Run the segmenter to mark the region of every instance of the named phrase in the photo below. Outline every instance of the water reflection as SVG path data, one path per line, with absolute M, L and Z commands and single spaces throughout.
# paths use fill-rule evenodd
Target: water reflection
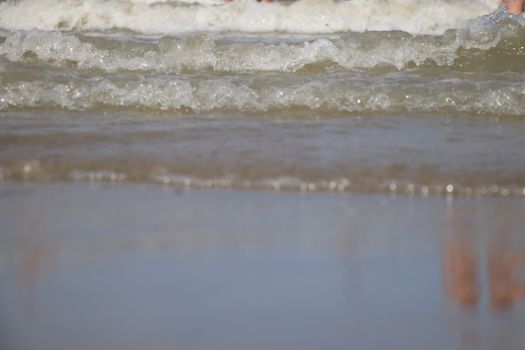
M 450 297 L 459 303 L 466 306 L 471 306 L 477 304 L 480 296 L 480 291 L 477 260 L 471 246 L 462 242 L 449 241 L 445 244 L 444 255 L 444 262 L 443 267 L 445 286 L 446 291 Z
M 27 210 L 2 211 L 0 200 L 0 221 L 5 229 L 0 234 L 0 320 L 9 332 L 7 350 L 22 348 L 48 350 L 106 348 L 131 350 L 148 348 L 207 349 L 344 349 L 351 348 L 384 349 L 390 344 L 403 349 L 468 349 L 471 344 L 514 344 L 519 349 L 525 342 L 521 335 L 525 320 L 520 301 L 525 297 L 525 238 L 523 234 L 523 205 L 517 201 L 461 200 L 446 204 L 444 199 L 377 198 L 373 196 L 280 195 L 250 194 L 203 192 L 165 197 L 127 190 L 117 196 L 102 197 L 107 203 L 84 206 L 100 196 L 84 197 L 83 203 L 60 207 L 60 200 L 44 211 L 38 200 L 54 202 L 47 194 L 24 204 Z
M 445 239 L 443 257 L 443 269 L 445 290 L 448 296 L 459 304 L 471 308 L 479 306 L 482 296 L 486 293 L 491 307 L 495 310 L 503 310 L 516 305 L 521 300 L 525 298 L 525 280 L 522 273 L 525 266 L 525 248 L 521 222 L 522 214 L 518 211 L 510 212 L 496 208 L 496 212 L 491 214 L 490 221 L 491 226 L 480 227 L 479 212 L 463 207 L 450 207 L 449 212 L 450 221 L 449 231 Z M 483 226 L 488 223 L 482 222 Z
M 324 234 L 322 239 L 310 233 L 289 233 L 291 240 L 287 241 L 277 233 L 257 234 L 226 232 L 221 234 L 211 233 L 188 233 L 171 223 L 161 232 L 144 232 L 138 235 L 116 237 L 112 235 L 79 240 L 66 237 L 46 237 L 48 228 L 39 226 L 38 222 L 41 218 L 34 218 L 35 212 L 19 222 L 15 233 L 16 239 L 0 251 L 0 258 L 14 262 L 17 279 L 28 289 L 34 289 L 39 279 L 69 263 L 91 265 L 96 261 L 110 261 L 134 252 L 176 252 L 179 257 L 182 250 L 195 259 L 203 258 L 217 250 L 227 249 L 231 255 L 240 250 L 263 246 L 271 250 L 288 244 L 324 254 L 334 255 L 343 254 L 351 259 L 342 259 L 348 263 L 347 276 L 355 275 L 357 265 L 360 274 L 367 271 L 362 265 L 367 263 L 370 252 L 376 250 L 380 255 L 389 255 L 388 251 L 396 249 L 395 245 L 403 246 L 405 251 L 411 245 L 406 236 L 399 236 L 395 239 L 390 238 L 389 245 L 385 248 L 385 233 L 371 235 L 360 227 L 356 230 L 335 235 Z M 494 310 L 503 310 L 515 306 L 525 298 L 525 237 L 521 232 L 520 212 L 495 213 L 491 218 L 492 227 L 487 227 L 480 216 L 484 214 L 471 207 L 457 207 L 449 205 L 446 209 L 447 220 L 442 251 L 442 276 L 435 275 L 436 280 L 442 277 L 446 296 L 465 308 L 477 308 L 485 295 Z M 425 243 L 431 246 L 433 242 L 429 240 Z
M 514 252 L 509 249 L 502 249 L 501 247 L 493 246 L 489 253 L 489 275 L 491 299 L 491 304 L 497 308 L 502 308 L 514 305 L 517 302 L 525 297 L 525 281 L 520 281 L 516 276 L 525 265 L 525 251 Z

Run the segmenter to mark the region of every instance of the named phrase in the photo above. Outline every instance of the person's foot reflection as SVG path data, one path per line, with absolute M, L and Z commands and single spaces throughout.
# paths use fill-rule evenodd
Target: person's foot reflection
M 491 305 L 495 308 L 503 308 L 512 306 L 521 299 L 525 298 L 525 282 L 519 281 L 518 277 L 516 276 L 521 268 L 525 267 L 525 252 L 514 252 L 509 249 L 506 250 L 500 247 L 492 247 L 489 253 L 489 259 L 488 266 L 491 295 Z
M 445 244 L 443 271 L 444 271 L 445 287 L 447 294 L 458 303 L 465 306 L 472 306 L 478 303 L 480 292 L 477 271 L 477 260 L 469 245 L 458 242 L 450 241 Z
M 498 311 L 513 306 L 525 297 L 525 281 L 520 280 L 520 271 L 525 268 L 525 250 L 522 246 L 525 242 L 521 235 L 517 234 L 519 225 L 510 225 L 514 220 L 509 219 L 509 215 L 497 215 L 502 221 L 500 226 L 498 222 L 495 228 L 488 232 L 490 239 L 484 240 L 482 230 L 489 229 L 485 227 L 479 228 L 475 224 L 479 217 L 467 210 L 455 208 L 451 213 L 451 229 L 444 244 L 443 255 L 443 274 L 445 290 L 448 296 L 460 305 L 467 307 L 477 307 L 484 289 L 488 289 L 490 306 Z M 482 271 L 487 271 L 487 284 L 485 288 L 481 282 L 482 278 L 478 274 Z M 487 248 L 478 249 L 477 244 L 486 242 Z M 486 257 L 478 253 L 486 251 Z M 486 270 L 482 268 L 486 265 Z

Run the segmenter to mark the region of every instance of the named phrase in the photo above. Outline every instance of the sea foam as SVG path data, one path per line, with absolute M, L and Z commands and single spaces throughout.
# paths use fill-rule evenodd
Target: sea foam
M 94 38 L 71 35 L 55 31 L 51 32 L 36 30 L 15 32 L 8 35 L 0 46 L 0 55 L 13 62 L 38 62 L 65 68 L 72 66 L 81 69 L 98 69 L 108 72 L 123 71 L 148 71 L 161 73 L 218 72 L 243 73 L 248 72 L 294 72 L 305 69 L 328 72 L 335 70 L 367 70 L 379 67 L 390 67 L 400 70 L 428 64 L 454 67 L 460 69 L 490 69 L 491 59 L 496 55 L 505 60 L 507 70 L 511 62 L 508 58 L 519 58 L 519 49 L 525 41 L 525 30 L 521 27 L 512 28 L 512 22 L 502 22 L 500 27 L 494 26 L 488 31 L 470 32 L 469 27 L 459 30 L 449 30 L 445 36 L 416 36 L 402 32 L 391 32 L 386 35 L 380 32 L 350 33 L 333 38 L 314 38 L 307 40 L 266 42 L 245 40 L 239 41 L 216 38 L 209 34 L 196 34 L 178 38 L 168 36 L 146 42 L 124 41 L 100 37 Z M 515 62 L 516 69 L 521 70 L 519 62 Z
M 213 5 L 217 1 L 203 2 L 186 1 L 120 0 L 21 0 L 0 3 L 0 28 L 8 30 L 27 30 L 32 29 L 51 30 L 104 31 L 118 29 L 147 34 L 175 34 L 205 31 L 319 33 L 377 30 L 385 31 L 400 30 L 416 34 L 441 34 L 447 29 L 462 27 L 468 20 L 494 11 L 500 2 L 494 0 L 436 0 L 432 1 L 416 0 L 396 0 L 374 1 L 358 0 L 344 1 L 322 0 L 300 0 L 292 2 L 275 2 L 271 4 L 259 3 L 253 0 L 239 0 L 223 5 Z

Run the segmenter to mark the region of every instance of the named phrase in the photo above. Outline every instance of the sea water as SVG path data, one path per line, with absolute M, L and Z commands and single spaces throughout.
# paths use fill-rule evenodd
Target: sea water
M 271 190 L 398 193 L 414 195 L 525 196 L 525 20 L 520 16 L 508 15 L 496 0 L 423 0 L 343 1 L 321 0 L 276 1 L 270 4 L 241 0 L 226 4 L 216 1 L 90 0 L 21 0 L 0 2 L 0 179 L 19 181 L 143 182 L 190 188 L 200 187 Z
M 93 0 L 0 0 L 0 350 L 80 350 L 209 349 L 222 350 L 453 349 L 525 349 L 525 236 L 525 29 L 523 17 L 508 15 L 496 0 L 304 0 L 261 3 L 254 0 L 219 1 Z

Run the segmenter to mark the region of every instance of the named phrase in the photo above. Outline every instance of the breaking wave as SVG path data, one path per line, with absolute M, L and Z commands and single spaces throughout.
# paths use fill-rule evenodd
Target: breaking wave
M 57 32 L 43 32 L 39 31 L 17 32 L 7 36 L 4 43 L 0 44 L 0 55 L 14 62 L 36 61 L 57 66 L 72 66 L 82 69 L 97 69 L 109 72 L 121 70 L 140 71 L 150 71 L 174 73 L 201 71 L 229 72 L 274 71 L 292 72 L 307 68 L 328 71 L 339 69 L 354 70 L 388 66 L 400 70 L 424 65 L 453 66 L 458 69 L 497 69 L 499 60 L 508 59 L 503 69 L 523 69 L 520 59 L 525 53 L 525 30 L 521 27 L 510 28 L 506 26 L 483 34 L 452 30 L 442 37 L 416 36 L 401 32 L 371 32 L 363 34 L 348 34 L 338 38 L 321 38 L 296 42 L 265 43 L 261 42 L 227 42 L 222 39 L 215 39 L 207 34 L 194 35 L 184 38 L 167 37 L 146 43 L 129 41 L 124 42 L 106 38 L 82 38 Z
M 175 34 L 204 31 L 323 33 L 375 30 L 383 31 L 400 30 L 416 34 L 442 34 L 446 29 L 462 27 L 468 20 L 494 11 L 499 4 L 495 0 L 436 0 L 432 1 L 414 0 L 388 0 L 378 1 L 356 0 L 344 1 L 322 0 L 300 0 L 292 2 L 275 2 L 271 4 L 258 3 L 252 0 L 239 0 L 218 6 L 222 1 L 86 0 L 20 0 L 0 3 L 0 28 L 11 30 L 25 30 L 34 29 L 49 30 L 104 31 L 118 29 L 147 34 Z
M 140 109 L 179 112 L 201 112 L 222 111 L 259 112 L 300 109 L 330 112 L 344 112 L 361 114 L 372 113 L 397 113 L 401 112 L 422 113 L 463 113 L 487 115 L 525 115 L 525 84 L 522 79 L 516 82 L 500 81 L 473 81 L 454 78 L 437 80 L 430 82 L 416 77 L 404 77 L 402 86 L 397 75 L 392 73 L 391 77 L 380 77 L 330 76 L 314 80 L 278 75 L 241 78 L 186 78 L 164 77 L 119 81 L 119 77 L 109 78 L 77 78 L 68 82 L 46 81 L 3 83 L 0 87 L 0 110 L 36 108 L 55 108 L 73 110 L 96 110 L 101 108 Z

